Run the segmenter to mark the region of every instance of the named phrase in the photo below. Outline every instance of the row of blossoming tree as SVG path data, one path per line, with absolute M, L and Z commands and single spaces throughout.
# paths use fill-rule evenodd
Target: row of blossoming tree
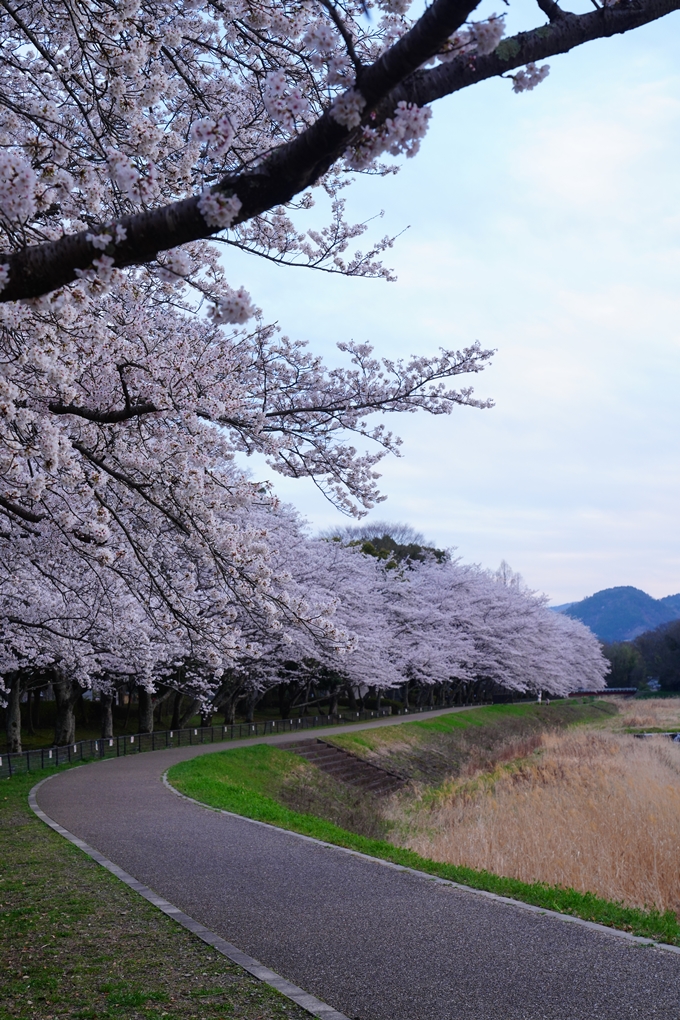
M 170 626 L 159 635 L 155 623 L 123 589 L 109 589 L 107 609 L 96 616 L 86 608 L 89 594 L 76 582 L 68 594 L 71 613 L 67 620 L 64 600 L 59 607 L 60 632 L 45 626 L 26 628 L 20 663 L 4 661 L 10 697 L 7 712 L 9 746 L 20 749 L 20 700 L 22 693 L 51 684 L 57 700 L 56 744 L 75 740 L 74 702 L 85 687 L 100 693 L 104 737 L 112 734 L 111 699 L 122 685 L 138 691 L 141 731 L 150 733 L 158 695 L 189 694 L 185 719 L 200 711 L 206 724 L 218 710 L 229 723 L 241 703 L 251 716 L 255 705 L 273 686 L 287 685 L 286 711 L 303 712 L 325 700 L 332 715 L 342 694 L 353 700 L 370 689 L 375 695 L 413 684 L 431 704 L 435 690 L 448 705 L 475 690 L 480 698 L 494 691 L 562 696 L 579 689 L 603 687 L 607 665 L 595 636 L 583 624 L 546 609 L 546 599 L 527 589 L 508 571 L 492 573 L 416 546 L 416 555 L 378 556 L 364 543 L 308 538 L 292 509 L 255 513 L 268 551 L 270 593 L 280 606 L 273 615 L 268 604 L 232 600 L 222 635 L 222 659 L 198 644 L 189 647 L 181 630 Z M 26 576 L 25 601 L 45 613 L 45 587 Z M 219 610 L 220 627 L 224 624 L 226 606 Z
M 283 475 L 311 478 L 344 512 L 362 513 L 378 501 L 376 463 L 399 442 L 372 414 L 491 406 L 455 379 L 482 371 L 492 354 L 477 345 L 399 361 L 375 358 L 368 344 L 342 344 L 346 367 L 328 370 L 317 356 L 262 321 L 251 297 L 224 271 L 224 249 L 310 270 L 389 277 L 380 260 L 390 237 L 353 253 L 349 248 L 365 228 L 347 217 L 343 188 L 356 173 L 390 173 L 389 159 L 414 156 L 429 123 L 431 103 L 489 77 L 506 76 L 517 93 L 535 87 L 548 73 L 540 61 L 592 40 L 628 31 L 675 11 L 680 0 L 606 0 L 584 15 L 563 10 L 554 0 L 538 0 L 540 25 L 507 39 L 503 17 L 474 20 L 475 0 L 436 0 L 415 17 L 402 0 L 0 0 L 0 670 L 7 688 L 28 669 L 55 669 L 68 739 L 73 683 L 102 689 L 133 667 L 145 690 L 173 669 L 188 691 L 209 694 L 248 657 L 262 659 L 262 641 L 290 640 L 354 654 L 340 614 L 286 564 L 285 545 L 302 542 L 268 485 L 251 481 L 235 468 L 234 455 L 260 453 Z M 366 588 L 377 607 L 386 598 L 396 631 L 399 607 L 418 586 L 439 585 L 454 612 L 456 584 L 486 585 L 479 571 L 429 564 L 406 583 L 383 574 Z M 348 573 L 378 569 L 347 553 Z M 446 669 L 435 652 L 421 649 L 436 676 Z M 304 560 L 328 557 L 329 549 L 305 544 Z M 565 648 L 565 624 L 552 622 L 557 648 Z M 535 601 L 523 596 L 524 613 L 542 613 Z

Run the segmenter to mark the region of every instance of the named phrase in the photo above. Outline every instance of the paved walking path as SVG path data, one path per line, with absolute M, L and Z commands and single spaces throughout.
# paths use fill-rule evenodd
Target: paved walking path
M 449 886 L 305 840 L 285 832 L 210 811 L 172 793 L 161 783 L 161 775 L 174 763 L 221 748 L 214 745 L 148 753 L 96 763 L 56 775 L 38 790 L 39 808 L 126 871 L 240 949 L 354 1020 L 669 1020 L 680 1020 L 680 954 L 658 949 Z M 264 740 L 275 743 L 290 741 L 287 735 Z

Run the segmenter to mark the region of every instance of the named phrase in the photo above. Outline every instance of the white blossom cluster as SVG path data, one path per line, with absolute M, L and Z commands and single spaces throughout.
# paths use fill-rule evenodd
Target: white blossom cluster
M 156 271 L 157 277 L 165 282 L 173 284 L 179 284 L 190 275 L 193 269 L 193 264 L 190 256 L 187 251 L 180 249 L 174 249 L 167 253 L 162 261 L 159 265 Z
M 513 81 L 513 91 L 517 93 L 531 90 L 539 84 L 548 76 L 550 68 L 548 64 L 543 65 L 539 68 L 533 63 L 529 63 L 526 68 L 522 69 L 512 77 Z
M 191 138 L 208 147 L 214 157 L 224 156 L 228 152 L 235 137 L 235 133 L 228 115 L 224 115 L 215 120 L 208 117 L 195 120 L 191 127 Z
M 290 86 L 283 71 L 277 70 L 267 73 L 263 97 L 265 108 L 274 123 L 290 130 L 295 128 L 296 124 L 301 122 L 310 109 L 309 103 L 298 86 Z
M 199 200 L 198 207 L 208 226 L 223 229 L 229 228 L 240 211 L 242 203 L 237 195 L 225 196 L 218 192 L 205 191 Z
M 36 193 L 37 177 L 31 165 L 20 152 L 3 149 L 0 153 L 0 214 L 8 225 L 22 224 L 32 219 L 36 213 Z
M 361 123 L 362 113 L 366 105 L 366 101 L 359 91 L 355 89 L 351 89 L 337 97 L 331 109 L 331 115 L 340 124 L 348 128 L 352 128 L 357 126 Z
M 217 300 L 210 310 L 210 317 L 215 324 L 228 324 L 241 325 L 248 321 L 254 314 L 254 309 L 249 295 L 242 286 L 237 291 L 225 287 L 226 293 Z
M 351 169 L 362 170 L 369 166 L 383 153 L 388 152 L 394 156 L 404 154 L 408 157 L 414 157 L 419 150 L 421 140 L 426 134 L 432 111 L 427 107 L 420 108 L 413 104 L 408 104 L 402 101 L 398 103 L 394 117 L 386 119 L 380 129 L 364 128 L 356 145 L 345 154 L 346 162 Z
M 460 30 L 450 37 L 446 46 L 437 56 L 441 62 L 447 62 L 454 59 L 462 54 L 484 56 L 494 52 L 505 33 L 505 22 L 503 16 L 492 14 L 489 19 L 479 22 L 472 22 L 464 29 Z

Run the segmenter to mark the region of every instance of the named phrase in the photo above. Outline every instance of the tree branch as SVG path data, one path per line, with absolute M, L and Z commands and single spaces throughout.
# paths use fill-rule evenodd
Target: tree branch
M 355 50 L 354 41 L 350 32 L 335 7 L 331 0 L 320 0 L 321 5 L 326 9 L 341 35 L 345 43 L 346 49 L 357 75 L 361 74 L 362 64 Z
M 461 57 L 432 69 L 418 71 L 392 92 L 389 102 L 408 101 L 423 106 L 483 80 L 502 75 L 513 69 L 557 55 L 563 54 L 584 43 L 624 33 L 659 19 L 680 9 L 680 0 L 622 0 L 618 4 L 581 15 L 563 13 L 564 17 L 551 23 L 503 40 L 492 54 L 471 60 Z
M 45 519 L 46 515 L 33 513 L 5 498 L 0 495 L 0 507 L 4 509 L 7 513 L 15 516 L 27 522 L 34 523 L 39 523 Z
M 392 114 L 399 101 L 425 105 L 475 83 L 570 50 L 589 41 L 624 33 L 656 20 L 680 8 L 680 0 L 625 0 L 583 15 L 564 14 L 545 25 L 502 41 L 493 54 L 472 58 L 468 55 L 428 70 L 419 69 L 465 21 L 477 4 L 472 0 L 435 0 L 414 26 L 372 65 L 362 70 L 358 86 L 366 101 L 366 117 L 376 110 L 378 123 Z M 235 223 L 244 222 L 288 201 L 317 181 L 350 145 L 354 133 L 337 122 L 327 110 L 318 120 L 294 139 L 272 150 L 255 169 L 224 178 L 214 190 L 238 195 L 242 206 Z M 0 255 L 0 262 L 9 263 L 9 280 L 0 294 L 0 302 L 34 298 L 75 281 L 77 270 L 86 270 L 100 253 L 86 237 L 96 230 L 91 229 L 47 243 Z M 145 264 L 155 259 L 158 253 L 219 232 L 207 226 L 198 208 L 198 197 L 191 197 L 119 220 L 128 236 L 114 248 L 115 266 L 122 267 Z M 542 0 L 545 11 L 555 13 L 548 0 Z
M 73 415 L 100 424 L 113 424 L 128 420 L 135 417 L 157 412 L 159 410 L 152 402 L 132 404 L 125 408 L 117 411 L 106 412 L 88 409 L 72 404 L 65 405 L 60 403 L 52 402 L 48 404 L 49 412 L 59 415 Z
M 537 0 L 537 3 L 540 9 L 544 12 L 551 22 L 556 22 L 565 18 L 574 17 L 570 13 L 562 10 L 554 0 Z

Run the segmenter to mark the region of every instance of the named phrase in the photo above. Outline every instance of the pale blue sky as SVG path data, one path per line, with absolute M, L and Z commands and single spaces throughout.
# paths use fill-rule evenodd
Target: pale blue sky
M 370 516 L 411 523 L 440 546 L 456 546 L 465 560 L 496 568 L 502 557 L 556 603 L 575 600 L 612 585 L 634 584 L 656 597 L 680 591 L 680 474 L 678 388 L 680 381 L 680 18 L 675 15 L 621 38 L 595 43 L 551 62 L 551 75 L 535 91 L 515 96 L 508 81 L 489 81 L 437 104 L 421 153 L 390 180 L 362 179 L 348 194 L 350 211 L 358 220 L 385 209 L 377 235 L 410 227 L 385 258 L 398 274 L 398 283 L 349 279 L 269 266 L 258 260 L 228 257 L 230 283 L 247 285 L 266 316 L 335 362 L 334 345 L 341 340 L 371 341 L 379 354 L 392 357 L 464 346 L 475 340 L 498 350 L 493 367 L 475 379 L 476 393 L 496 399 L 493 411 L 459 409 L 449 417 L 392 416 L 387 423 L 404 438 L 403 457 L 383 462 L 382 491 L 389 497 Z M 345 521 L 310 485 L 272 477 L 277 491 L 320 529 Z M 534 5 L 510 8 L 517 25 L 524 11 L 535 24 Z M 272 475 L 251 461 L 256 475 Z

